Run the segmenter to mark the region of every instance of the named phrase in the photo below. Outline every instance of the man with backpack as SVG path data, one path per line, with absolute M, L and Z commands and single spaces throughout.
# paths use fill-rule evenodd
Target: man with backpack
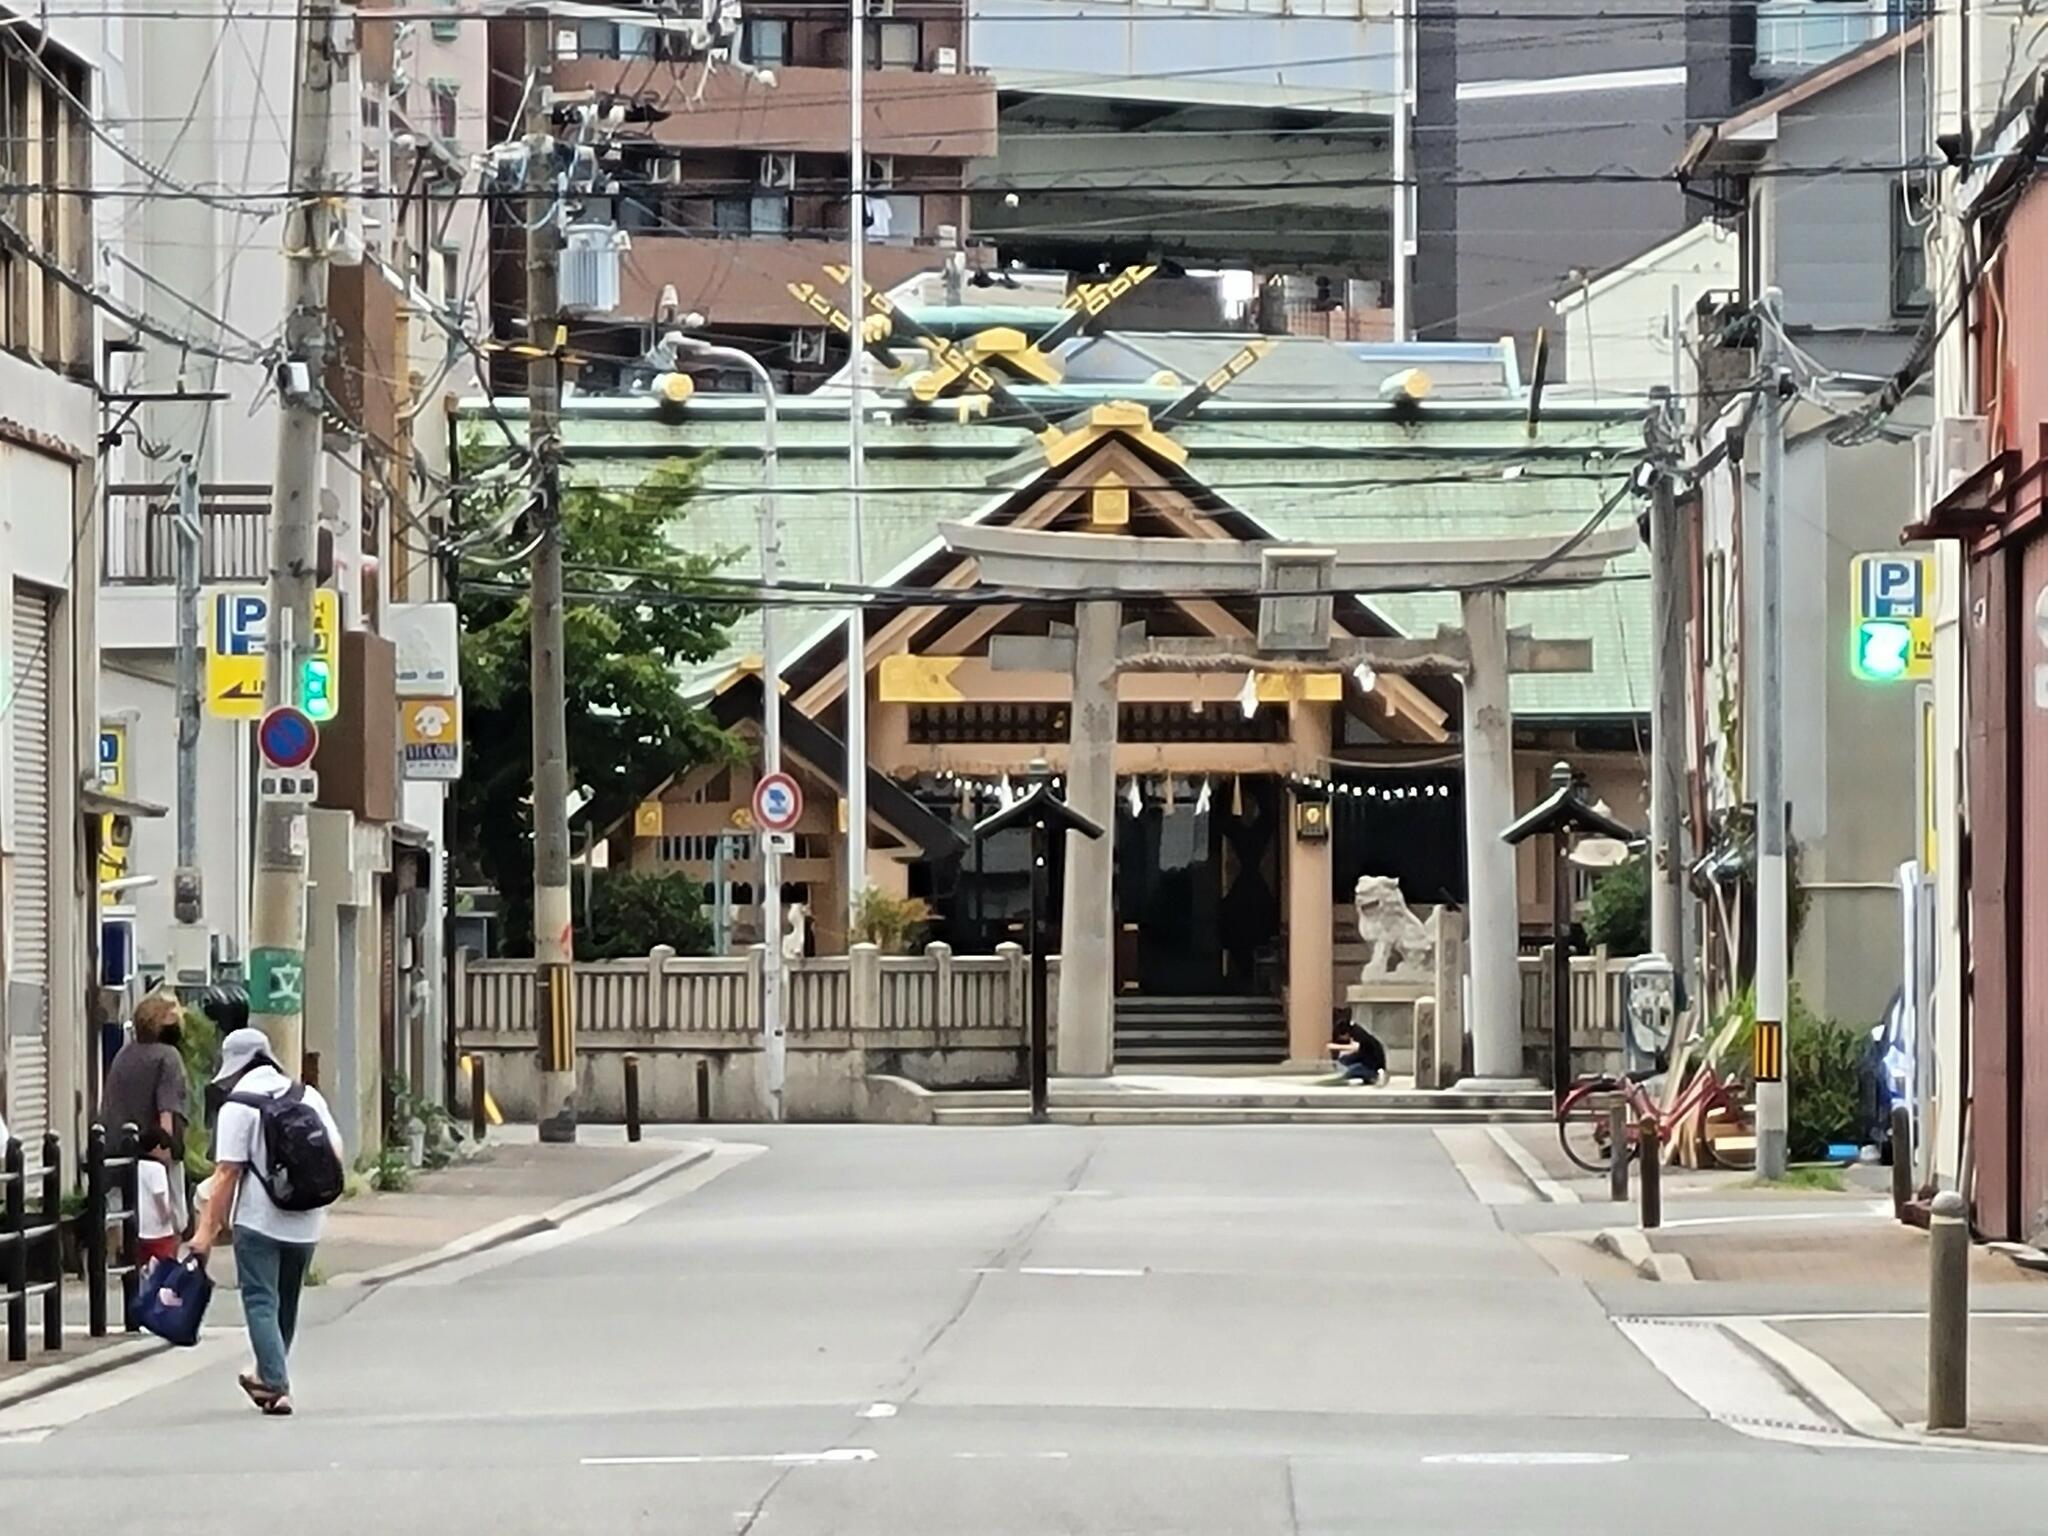
M 235 1029 L 223 1042 L 221 1067 L 213 1082 L 224 1094 L 216 1127 L 215 1166 L 210 1195 L 191 1244 L 191 1253 L 204 1264 L 218 1236 L 231 1225 L 241 1299 L 256 1371 L 238 1378 L 244 1391 L 265 1415 L 288 1416 L 292 1411 L 287 1359 L 296 1328 L 300 1297 L 324 1223 L 324 1208 L 342 1194 L 344 1166 L 340 1133 L 322 1095 L 284 1073 L 261 1030 Z

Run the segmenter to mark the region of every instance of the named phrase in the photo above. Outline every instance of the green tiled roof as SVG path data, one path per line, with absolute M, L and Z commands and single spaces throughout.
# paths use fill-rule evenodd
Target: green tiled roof
M 1639 407 L 1555 412 L 1528 438 L 1519 405 L 1435 407 L 1408 424 L 1380 406 L 1235 405 L 1217 400 L 1173 433 L 1189 450 L 1187 469 L 1280 539 L 1314 541 L 1567 535 L 1580 527 L 1624 479 L 1640 440 Z M 636 401 L 572 402 L 564 417 L 571 478 L 628 484 L 666 455 L 704 455 L 703 490 L 677 534 L 695 548 L 731 553 L 737 572 L 758 573 L 761 420 L 757 403 L 738 397 L 697 402 L 681 419 L 665 421 Z M 931 550 L 942 520 L 967 517 L 998 505 L 1043 464 L 1030 434 L 1012 426 L 880 417 L 867 426 L 866 579 L 884 582 Z M 1622 563 L 1616 579 L 1590 590 L 1510 594 L 1510 622 L 1545 638 L 1590 638 L 1596 664 L 1589 674 L 1517 677 L 1511 695 L 1518 714 L 1557 717 L 1641 714 L 1649 707 L 1648 562 L 1639 554 Z M 784 403 L 778 431 L 785 577 L 795 580 L 846 580 L 852 573 L 844 403 L 812 396 Z M 1395 627 L 1414 634 L 1457 622 L 1455 595 L 1360 594 Z M 786 644 L 808 642 L 830 627 L 832 614 L 797 612 L 785 627 Z M 758 624 L 748 619 L 709 676 L 758 648 Z M 1633 516 L 1625 500 L 1611 517 Z

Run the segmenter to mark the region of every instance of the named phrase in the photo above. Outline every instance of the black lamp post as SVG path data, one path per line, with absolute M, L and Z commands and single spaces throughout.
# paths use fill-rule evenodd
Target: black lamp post
M 1031 947 L 1028 1040 L 1028 1069 L 1032 1122 L 1041 1124 L 1047 1119 L 1049 1043 L 1047 963 L 1051 940 L 1048 906 L 1048 860 L 1052 834 L 1075 832 L 1092 839 L 1101 838 L 1104 829 L 1074 810 L 1053 791 L 1050 772 L 1042 760 L 1032 764 L 1033 785 L 1023 797 L 975 825 L 972 834 L 977 843 L 1014 826 L 1029 824 L 1031 835 L 1030 906 Z
M 1551 770 L 1552 794 L 1502 831 L 1502 840 L 1516 846 L 1532 837 L 1548 834 L 1553 840 L 1552 978 L 1553 1103 L 1561 1101 L 1571 1084 L 1569 1053 L 1570 1012 L 1569 945 L 1570 884 L 1567 851 L 1573 836 L 1582 833 L 1633 843 L 1641 836 L 1594 805 L 1587 797 L 1584 777 L 1562 761 Z

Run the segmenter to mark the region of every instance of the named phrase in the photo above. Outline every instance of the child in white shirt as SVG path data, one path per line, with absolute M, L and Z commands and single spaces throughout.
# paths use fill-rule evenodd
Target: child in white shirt
M 138 1262 L 145 1268 L 154 1260 L 176 1260 L 180 1237 L 179 1204 L 173 1194 L 171 1179 L 181 1178 L 184 1170 L 171 1166 L 171 1138 L 159 1125 L 151 1125 L 140 1131 L 137 1166 Z

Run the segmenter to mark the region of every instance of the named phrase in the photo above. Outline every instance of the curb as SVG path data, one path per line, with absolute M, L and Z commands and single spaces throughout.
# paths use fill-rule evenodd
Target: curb
M 693 1143 L 680 1153 L 589 1194 L 570 1198 L 536 1215 L 510 1217 L 455 1239 L 438 1249 L 365 1270 L 344 1273 L 327 1279 L 326 1289 L 369 1289 L 540 1233 L 555 1230 L 588 1211 L 621 1201 L 710 1157 L 715 1148 L 713 1143 Z
M 712 1156 L 713 1143 L 694 1143 L 680 1153 L 589 1194 L 574 1197 L 533 1216 L 507 1218 L 458 1238 L 441 1248 L 369 1270 L 349 1272 L 328 1278 L 322 1289 L 367 1289 L 545 1231 L 554 1230 L 586 1212 L 627 1198 Z M 82 1356 L 37 1367 L 0 1388 L 0 1411 L 171 1349 L 166 1342 L 144 1334 Z
M 146 1334 L 128 1338 L 86 1355 L 34 1368 L 0 1388 L 0 1411 L 69 1386 L 84 1381 L 172 1348 L 165 1341 Z
M 1487 1125 L 1487 1135 L 1509 1160 L 1541 1199 L 1549 1203 L 1563 1205 L 1576 1205 L 1582 1203 L 1579 1194 L 1551 1176 L 1538 1159 L 1510 1133 L 1497 1125 Z
M 1594 1247 L 1628 1264 L 1641 1279 L 1666 1283 L 1693 1283 L 1696 1278 L 1688 1260 L 1680 1255 L 1656 1252 L 1641 1228 L 1608 1228 L 1596 1233 Z

